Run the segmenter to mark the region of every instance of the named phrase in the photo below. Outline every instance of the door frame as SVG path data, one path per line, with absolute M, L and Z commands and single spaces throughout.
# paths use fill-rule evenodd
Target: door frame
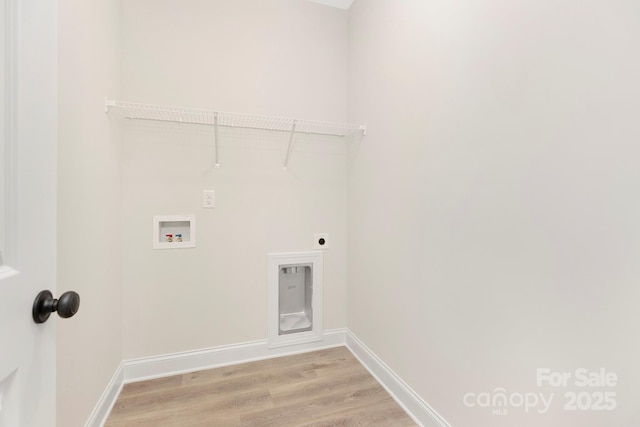
M 19 125 L 16 112 L 18 108 L 17 95 L 18 76 L 17 31 L 18 14 L 17 9 L 17 0 L 5 0 L 5 6 L 2 11 L 0 17 L 4 25 L 4 30 L 0 37 L 0 41 L 3 45 L 3 55 L 0 63 L 4 71 L 4 101 L 2 105 L 4 142 L 1 148 L 4 152 L 1 158 L 5 168 L 0 179 L 0 183 L 3 187 L 0 197 L 8 201 L 3 208 L 1 225 L 3 229 L 3 245 L 4 249 L 0 263 L 0 277 L 7 277 L 16 274 L 15 270 L 8 266 L 17 265 L 16 252 L 16 228 L 8 226 L 17 222 L 17 183 L 15 178 L 16 174 L 18 137 L 17 130 Z
M 3 323 L 0 327 L 3 338 L 9 339 L 2 366 L 10 369 L 17 367 L 8 387 L 8 398 L 12 399 L 6 421 L 11 425 L 39 426 L 46 427 L 56 425 L 56 347 L 55 322 L 38 325 L 32 319 L 31 310 L 35 296 L 44 288 L 56 293 L 57 153 L 57 0 L 2 0 L 0 19 L 2 23 L 2 57 L 4 98 L 2 102 L 3 114 L 2 174 L 3 200 L 8 200 L 3 208 L 4 267 L 0 267 L 0 277 L 6 286 L 2 293 L 11 299 L 4 309 Z

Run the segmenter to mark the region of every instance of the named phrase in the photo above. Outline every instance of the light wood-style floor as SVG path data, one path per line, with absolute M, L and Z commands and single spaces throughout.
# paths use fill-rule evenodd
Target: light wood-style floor
M 105 425 L 107 427 L 136 426 L 226 426 L 230 427 L 249 426 L 253 427 L 322 426 L 416 426 L 408 416 L 344 346 L 331 349 L 220 368 L 125 385 Z

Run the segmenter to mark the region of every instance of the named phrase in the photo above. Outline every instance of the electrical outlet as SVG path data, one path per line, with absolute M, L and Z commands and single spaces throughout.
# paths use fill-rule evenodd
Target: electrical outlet
M 213 190 L 203 190 L 203 208 L 215 208 L 215 191 Z
M 319 249 L 329 249 L 329 238 L 328 233 L 319 233 L 314 235 L 314 248 Z

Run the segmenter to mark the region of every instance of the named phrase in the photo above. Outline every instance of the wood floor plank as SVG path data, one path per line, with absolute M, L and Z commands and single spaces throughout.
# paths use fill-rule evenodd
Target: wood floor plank
M 274 401 L 274 408 L 242 416 L 242 426 L 298 426 L 313 420 L 319 421 L 325 419 L 341 418 L 349 414 L 363 419 L 367 404 L 378 405 L 382 402 L 388 403 L 390 401 L 396 404 L 381 387 L 378 395 L 370 394 L 366 402 L 352 398 L 356 385 L 351 385 L 348 390 L 335 389 L 331 392 L 325 392 L 321 394 L 306 394 L 300 398 L 289 402 L 285 401 L 278 404 Z
M 182 375 L 174 376 L 126 384 L 124 385 L 120 394 L 120 397 L 126 397 L 132 395 L 140 395 L 146 393 L 150 393 L 157 392 L 158 389 L 171 388 L 180 385 L 182 381 Z
M 414 426 L 415 424 L 349 351 L 345 346 L 319 351 L 253 362 L 125 385 L 106 423 L 106 427 L 140 426 L 181 426 L 265 427 L 334 426 Z
M 174 426 L 197 425 L 229 425 L 240 426 L 239 419 L 242 414 L 248 411 L 266 410 L 272 408 L 269 392 L 265 390 L 251 390 L 244 393 L 237 393 L 214 400 L 204 398 L 199 400 L 193 400 L 187 403 L 183 402 L 171 402 L 160 407 L 152 407 L 148 410 L 125 414 L 121 413 L 114 413 L 109 419 L 106 425 L 112 427 L 124 425 L 147 426 Z

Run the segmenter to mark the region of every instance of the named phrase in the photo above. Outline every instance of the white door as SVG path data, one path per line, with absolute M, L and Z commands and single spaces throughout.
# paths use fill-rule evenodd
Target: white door
M 34 299 L 41 289 L 49 289 L 55 294 L 56 238 L 55 234 L 56 190 L 57 77 L 56 70 L 56 0 L 0 0 L 0 206 L 0 427 L 45 427 L 55 425 L 55 327 L 59 317 L 54 314 L 48 322 L 37 325 L 32 318 L 32 307 Z

